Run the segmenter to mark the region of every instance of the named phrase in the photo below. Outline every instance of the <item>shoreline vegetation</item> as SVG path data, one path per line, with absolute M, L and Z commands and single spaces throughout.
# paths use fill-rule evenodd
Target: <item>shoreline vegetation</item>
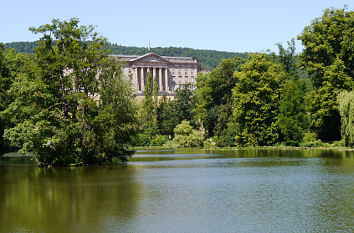
M 33 33 L 42 35 L 33 54 L 16 53 L 15 49 L 5 49 L 4 44 L 0 42 L 0 153 L 17 149 L 23 154 L 32 153 L 38 166 L 78 166 L 108 164 L 118 161 L 125 163 L 134 152 L 130 148 L 199 148 L 225 150 L 239 150 L 243 148 L 292 150 L 305 149 L 314 149 L 354 150 L 354 64 L 353 25 L 354 13 L 345 7 L 341 9 L 329 8 L 324 10 L 322 16 L 313 20 L 297 37 L 305 47 L 301 53 L 296 53 L 295 38 L 288 41 L 287 46 L 277 43 L 278 53 L 270 51 L 250 54 L 246 57 L 225 58 L 209 73 L 199 72 L 195 78 L 194 89 L 187 85 L 178 89 L 173 100 L 165 96 L 158 98 L 158 80 L 147 71 L 143 102 L 136 102 L 131 81 L 122 75 L 122 65 L 110 56 L 111 52 L 107 50 L 108 40 L 95 31 L 93 26 L 82 26 L 76 18 L 65 21 L 53 19 L 50 24 L 29 28 Z
M 300 150 L 323 150 L 344 151 L 354 151 L 354 148 L 349 147 L 337 146 L 329 145 L 325 146 L 313 147 L 289 146 L 283 145 L 278 145 L 280 146 L 260 146 L 238 147 L 216 147 L 218 146 L 204 148 L 206 147 L 178 147 L 180 148 L 173 147 L 155 146 L 137 147 L 133 147 L 133 150 L 137 151 L 142 150 L 163 150 L 194 149 L 206 150 L 227 151 L 248 150 L 295 150 L 293 151 Z
M 135 151 L 133 155 L 127 159 L 127 163 L 131 160 L 137 152 L 146 151 L 164 151 L 187 150 L 192 150 L 213 151 L 238 151 L 267 150 L 271 151 L 275 150 L 282 151 L 292 151 L 311 150 L 316 151 L 323 150 L 321 151 L 348 152 L 354 152 L 354 148 L 338 146 L 332 146 L 332 145 L 316 147 L 302 147 L 288 146 L 280 145 L 278 146 L 266 146 L 244 147 L 212 147 L 208 148 L 200 147 L 183 147 L 175 148 L 160 146 L 133 147 L 131 150 Z M 7 152 L 7 153 L 0 155 L 0 157 L 7 158 L 23 157 L 28 158 L 32 158 L 36 157 L 32 154 L 28 155 L 15 152 Z M 104 165 L 125 164 L 120 161 L 116 160 Z M 72 166 L 78 166 L 76 165 L 69 165 Z

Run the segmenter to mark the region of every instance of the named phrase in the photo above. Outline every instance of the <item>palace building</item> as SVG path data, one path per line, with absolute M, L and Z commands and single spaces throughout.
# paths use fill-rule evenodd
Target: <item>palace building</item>
M 157 80 L 159 92 L 159 96 L 165 94 L 168 96 L 175 96 L 175 91 L 184 85 L 189 84 L 192 91 L 195 88 L 196 76 L 200 68 L 198 61 L 190 57 L 171 57 L 163 56 L 153 53 L 149 53 L 141 56 L 131 55 L 111 55 L 123 63 L 123 73 L 126 77 L 130 77 L 132 81 L 133 87 L 137 96 L 143 96 L 146 83 L 146 76 L 148 72 L 151 72 L 154 82 Z

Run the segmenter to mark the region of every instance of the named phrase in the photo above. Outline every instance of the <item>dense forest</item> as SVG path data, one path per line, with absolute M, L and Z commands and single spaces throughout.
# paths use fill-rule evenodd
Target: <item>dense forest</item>
M 224 51 L 208 50 L 195 49 L 189 48 L 171 47 L 163 48 L 161 47 L 151 48 L 151 52 L 157 53 L 162 56 L 170 56 L 174 57 L 177 56 L 188 57 L 192 57 L 198 60 L 201 65 L 201 68 L 215 68 L 219 64 L 222 59 L 238 57 L 243 58 L 247 58 L 247 53 L 229 52 Z M 118 45 L 113 43 L 107 43 L 106 48 L 113 54 L 138 55 L 142 55 L 149 52 L 147 48 L 141 47 L 135 47 Z M 37 42 L 12 42 L 5 44 L 5 49 L 10 48 L 14 48 L 17 53 L 24 53 L 29 54 L 34 53 Z
M 278 52 L 257 53 L 242 57 L 236 56 L 224 59 L 209 73 L 198 73 L 196 80 L 196 89 L 192 91 L 188 85 L 177 91 L 173 101 L 166 97 L 158 98 L 158 83 L 148 71 L 144 91 L 145 99 L 140 103 L 135 101 L 130 81 L 122 77 L 121 68 L 105 49 L 112 45 L 97 35 L 91 27 L 80 26 L 77 18 L 69 21 L 52 20 L 52 24 L 29 29 L 34 33 L 43 34 L 33 54 L 18 53 L 12 48 L 5 49 L 4 44 L 0 43 L 0 135 L 0 151 L 16 148 L 25 153 L 33 152 L 39 165 L 77 165 L 110 163 L 115 157 L 124 161 L 131 152 L 131 148 L 139 146 L 196 147 L 300 146 L 304 147 L 333 146 L 354 147 L 354 13 L 345 8 L 339 9 L 325 9 L 322 17 L 314 19 L 297 37 L 305 47 L 301 54 L 295 54 L 295 38 L 285 45 L 278 43 Z M 177 56 L 190 56 L 178 50 L 171 49 Z M 139 53 L 139 47 L 131 53 Z M 141 47 L 141 54 L 147 52 Z M 124 50 L 115 53 L 129 53 Z

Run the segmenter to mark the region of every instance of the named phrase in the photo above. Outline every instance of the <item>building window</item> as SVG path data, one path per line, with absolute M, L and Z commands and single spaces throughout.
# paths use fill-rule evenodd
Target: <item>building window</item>
M 175 81 L 175 76 L 172 76 L 172 80 L 175 84 L 176 79 Z
M 188 83 L 188 76 L 185 76 L 185 83 Z
M 192 72 L 191 70 L 191 74 L 194 74 L 193 70 Z
M 128 69 L 128 73 L 131 74 L 131 69 Z
M 179 76 L 181 74 L 181 70 L 179 70 Z
M 187 75 L 187 71 L 185 71 L 185 75 Z
M 179 83 L 183 82 L 182 81 L 182 76 L 179 76 Z
M 191 85 L 191 89 L 193 92 L 194 88 L 193 85 Z
M 191 76 L 191 83 L 194 83 L 194 76 Z
M 174 74 L 174 71 L 172 71 L 172 74 Z

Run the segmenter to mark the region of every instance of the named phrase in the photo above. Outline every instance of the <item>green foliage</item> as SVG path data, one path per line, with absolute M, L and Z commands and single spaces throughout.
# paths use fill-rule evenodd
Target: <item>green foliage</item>
M 160 132 L 165 135 L 170 135 L 171 137 L 174 133 L 174 128 L 180 123 L 184 120 L 192 121 L 194 116 L 193 114 L 193 110 L 195 106 L 195 99 L 191 90 L 187 84 L 177 91 L 177 92 L 174 100 L 167 102 L 166 99 L 162 102 L 160 102 L 160 111 L 159 109 L 160 114 L 158 118 L 160 123 Z
M 14 101 L 7 107 L 3 113 L 6 118 L 11 120 L 15 127 L 5 130 L 5 137 L 19 146 L 22 153 L 33 152 L 39 165 L 43 166 L 52 165 L 70 165 L 97 164 L 109 162 L 115 157 L 125 161 L 129 153 L 128 149 L 132 143 L 130 135 L 135 133 L 135 108 L 131 99 L 132 95 L 131 84 L 122 77 L 121 67 L 110 58 L 104 48 L 106 39 L 99 37 L 92 26 L 79 26 L 77 18 L 66 21 L 52 20 L 53 23 L 30 29 L 34 33 L 42 34 L 39 44 L 31 60 L 26 61 L 22 72 L 15 80 L 10 90 L 14 97 Z
M 149 139 L 149 135 L 141 133 L 139 133 L 135 135 L 132 135 L 132 145 L 138 147 L 142 147 L 151 145 L 150 144 Z
M 354 12 L 343 9 L 325 9 L 323 16 L 312 21 L 310 25 L 305 28 L 301 35 L 298 36 L 305 48 L 300 57 L 301 66 L 306 69 L 310 76 L 315 90 L 308 96 L 308 102 L 311 102 L 311 128 L 318 133 L 319 138 L 323 140 L 336 140 L 340 139 L 340 117 L 338 112 L 337 95 L 341 90 L 351 90 L 354 78 L 353 72 L 354 68 L 354 43 L 353 32 Z
M 28 56 L 23 54 L 16 54 L 14 49 L 4 49 L 4 45 L 0 42 L 0 112 L 4 110 L 12 101 L 12 96 L 10 91 L 10 87 L 16 77 L 21 71 L 24 63 L 28 60 Z M 5 129 L 11 127 L 11 122 L 0 114 L 0 154 L 7 152 L 12 149 L 9 142 L 3 138 L 3 134 Z
M 296 48 L 295 47 L 295 40 L 293 39 L 289 42 L 288 40 L 288 48 L 286 49 L 283 47 L 281 43 L 277 43 L 277 45 L 279 52 L 278 58 L 280 63 L 283 64 L 285 70 L 288 74 L 292 75 L 296 73 L 297 69 L 297 61 L 295 53 Z
M 230 121 L 232 122 L 228 122 L 226 127 L 221 132 L 219 135 L 214 137 L 214 140 L 217 146 L 220 147 L 232 147 L 236 145 L 236 143 L 235 139 L 239 131 L 239 126 L 237 123 Z
M 17 53 L 20 53 L 31 54 L 35 52 L 35 51 L 36 46 L 37 48 L 38 42 L 12 42 L 10 43 L 6 43 L 5 45 L 5 49 L 9 49 L 10 48 L 14 49 Z
M 338 147 L 345 147 L 346 145 L 345 144 L 345 140 L 341 139 L 343 140 L 335 141 L 333 142 L 333 146 Z
M 317 18 L 308 26 L 306 26 L 301 35 L 298 36 L 305 48 L 300 57 L 302 65 L 307 69 L 310 74 L 316 88 L 323 86 L 323 80 L 325 69 L 337 60 L 342 60 L 345 68 L 344 71 L 347 75 L 353 77 L 352 70 L 354 70 L 354 37 L 353 29 L 354 11 L 346 11 L 346 8 L 342 9 L 337 9 L 331 8 L 325 10 L 321 18 Z
M 183 122 L 175 127 L 174 132 L 175 136 L 172 142 L 178 145 L 180 147 L 198 147 L 202 146 L 203 142 L 204 139 L 202 134 L 198 131 L 193 129 L 189 121 L 181 121 Z
M 285 82 L 282 90 L 281 97 L 279 101 L 280 106 L 278 120 L 277 124 L 278 124 L 283 140 L 287 145 L 296 146 L 301 142 L 303 138 L 305 133 L 309 127 L 309 117 L 306 111 L 306 107 L 304 99 L 306 92 L 306 81 L 299 79 L 292 80 L 290 79 Z
M 337 99 L 339 107 L 338 106 L 341 118 L 341 132 L 345 147 L 346 146 L 354 147 L 354 90 L 353 90 L 349 92 L 348 91 L 344 91 L 339 94 Z
M 302 141 L 299 145 L 302 147 L 314 147 L 327 146 L 327 144 L 322 142 L 321 140 L 317 139 L 317 134 L 314 132 L 308 131 L 304 136 Z
M 151 72 L 149 71 L 146 76 L 146 82 L 144 92 L 145 97 L 143 101 L 143 124 L 144 132 L 148 135 L 150 139 L 154 136 L 158 134 L 157 113 L 157 94 L 156 87 L 154 84 Z
M 207 139 L 206 139 L 203 144 L 203 148 L 206 149 L 214 149 L 216 146 L 215 142 L 213 142 L 211 138 Z M 216 138 L 217 138 L 217 136 L 213 137 Z
M 168 140 L 167 136 L 161 135 L 156 135 L 152 137 L 149 135 L 140 133 L 132 136 L 132 142 L 133 146 L 139 147 L 154 146 L 163 146 Z
M 196 110 L 195 108 L 196 117 L 204 129 L 207 137 L 212 137 L 214 134 L 219 135 L 225 128 L 230 118 L 224 116 L 226 115 L 230 115 L 231 111 L 232 88 L 234 87 L 238 80 L 233 75 L 234 71 L 239 71 L 241 66 L 246 61 L 237 57 L 232 59 L 226 59 L 221 62 L 216 69 L 207 74 L 198 73 L 197 78 L 197 88 L 195 92 L 196 100 Z M 217 117 L 221 115 L 221 117 Z
M 150 145 L 153 146 L 162 146 L 168 141 L 168 137 L 164 135 L 156 135 L 151 141 Z
M 243 58 L 247 58 L 247 53 L 228 52 L 224 51 L 208 50 L 204 50 L 188 48 L 174 47 L 168 47 L 164 48 L 160 47 L 154 48 L 150 51 L 156 53 L 162 56 L 170 56 L 174 57 L 178 56 L 187 57 L 192 57 L 200 62 L 202 68 L 215 68 L 220 62 L 223 59 L 238 57 Z M 113 54 L 138 55 L 143 55 L 149 52 L 147 48 L 143 47 L 139 47 L 123 46 L 115 44 L 109 43 L 105 46 Z M 14 48 L 17 52 L 26 53 L 33 53 L 37 42 L 14 42 L 10 43 L 6 43 L 4 48 Z
M 344 71 L 345 69 L 343 61 L 336 59 L 332 65 L 326 67 L 322 78 L 323 82 L 321 86 L 309 93 L 306 99 L 310 103 L 311 121 L 311 127 L 318 135 L 320 139 L 327 141 L 336 140 L 340 140 L 340 116 L 338 111 L 337 94 L 342 90 L 350 90 L 353 85 L 353 78 L 347 75 Z
M 240 129 L 236 137 L 237 144 L 242 145 L 274 145 L 279 139 L 279 129 L 277 123 L 277 118 L 279 114 L 279 102 L 282 85 L 286 77 L 286 73 L 283 71 L 283 67 L 279 64 L 274 62 L 265 54 L 254 54 L 249 61 L 242 65 L 242 71 L 236 71 L 234 75 L 239 81 L 235 86 L 233 90 L 233 113 L 235 120 L 239 125 Z

